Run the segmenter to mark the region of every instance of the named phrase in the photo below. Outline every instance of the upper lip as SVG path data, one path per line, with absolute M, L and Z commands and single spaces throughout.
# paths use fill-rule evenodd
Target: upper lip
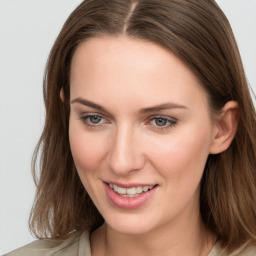
M 127 188 L 135 187 L 144 186 L 155 186 L 158 184 L 146 183 L 121 183 L 113 181 L 104 181 L 105 183 L 110 184 L 116 185 L 120 187 Z

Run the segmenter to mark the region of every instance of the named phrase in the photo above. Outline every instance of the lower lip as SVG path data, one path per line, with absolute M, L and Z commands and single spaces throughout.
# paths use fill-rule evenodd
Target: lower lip
M 156 186 L 149 191 L 140 194 L 140 195 L 133 197 L 124 197 L 118 194 L 110 188 L 108 184 L 104 183 L 105 187 L 106 193 L 109 199 L 114 206 L 124 209 L 134 209 L 139 207 L 143 205 L 152 197 L 156 190 L 157 186 Z

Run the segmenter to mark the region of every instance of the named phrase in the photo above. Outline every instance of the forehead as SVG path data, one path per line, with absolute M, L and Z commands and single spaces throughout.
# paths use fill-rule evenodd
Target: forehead
M 92 38 L 80 44 L 75 53 L 72 60 L 71 71 L 71 97 L 96 97 L 101 102 L 110 97 L 113 99 L 120 98 L 127 102 L 131 100 L 140 102 L 146 104 L 159 104 L 163 101 L 182 101 L 188 104 L 195 100 L 206 101 L 206 94 L 194 73 L 176 56 L 169 50 L 154 43 L 141 40 L 124 37 L 106 37 Z
M 197 79 L 184 63 L 168 49 L 154 43 L 140 39 L 129 38 L 125 36 L 116 37 L 106 36 L 100 37 L 88 38 L 87 40 L 79 45 L 72 59 L 72 67 L 81 63 L 85 65 L 90 63 L 91 68 L 95 67 L 99 69 L 104 65 L 104 68 L 109 67 L 112 65 L 117 65 L 116 68 L 123 68 L 127 71 L 135 71 L 136 68 L 139 72 L 146 71 L 164 71 L 162 63 L 166 65 L 166 70 L 176 72 L 174 70 L 183 69 L 183 74 L 193 79 Z M 158 64 L 159 68 L 155 69 Z

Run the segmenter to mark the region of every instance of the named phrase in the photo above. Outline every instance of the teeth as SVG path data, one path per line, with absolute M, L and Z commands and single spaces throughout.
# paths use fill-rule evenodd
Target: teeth
M 117 193 L 118 192 L 120 194 L 128 194 L 126 190 L 126 188 L 118 187 Z
M 148 191 L 148 186 L 143 186 L 143 190 L 144 192 Z
M 125 189 L 127 190 L 127 193 L 125 194 L 131 195 L 135 195 L 136 193 L 136 187 L 132 187 L 132 188 Z
M 112 184 L 108 184 L 111 189 L 112 189 L 116 192 L 124 197 L 132 197 L 137 196 L 142 193 L 150 190 L 155 186 L 142 186 L 127 188 L 120 187 L 116 185 Z
M 143 188 L 140 186 L 141 187 L 136 187 L 136 193 L 142 193 L 143 192 Z

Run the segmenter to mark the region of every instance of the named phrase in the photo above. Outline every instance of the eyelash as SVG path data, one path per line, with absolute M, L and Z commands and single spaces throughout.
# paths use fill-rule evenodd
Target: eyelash
M 177 119 L 167 117 L 163 116 L 155 116 L 151 118 L 150 119 L 150 120 L 146 122 L 146 125 L 148 125 L 152 124 L 153 120 L 155 123 L 157 119 L 159 121 L 161 120 L 165 122 L 166 122 L 163 126 L 153 125 L 152 125 L 154 129 L 160 130 L 162 131 L 170 129 L 176 126 L 177 124 Z M 87 115 L 82 115 L 80 118 L 86 126 L 94 128 L 100 127 L 105 124 L 103 123 L 102 125 L 101 121 L 105 119 L 105 118 L 100 115 L 96 114 L 89 114 Z M 93 118 L 93 117 L 97 118 L 101 118 L 100 119 L 100 123 L 93 124 L 91 121 L 87 121 L 91 119 L 89 118 Z
M 104 119 L 105 119 L 105 118 L 97 114 L 89 114 L 87 115 L 82 115 L 80 118 L 86 126 L 94 128 L 94 127 L 97 128 L 95 127 L 99 127 L 103 124 L 97 124 L 99 123 L 93 124 L 92 122 L 88 121 L 89 119 L 94 117 L 101 118 L 101 120 Z
M 163 116 L 155 116 L 153 117 L 146 123 L 147 125 L 153 122 L 156 122 L 156 120 L 161 120 L 165 122 L 166 122 L 163 126 L 153 125 L 153 128 L 159 130 L 164 131 L 172 128 L 176 126 L 177 124 L 177 119 L 167 117 Z

